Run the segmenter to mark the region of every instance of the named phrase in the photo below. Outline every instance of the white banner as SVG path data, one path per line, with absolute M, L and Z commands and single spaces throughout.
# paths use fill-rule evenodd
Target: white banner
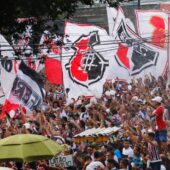
M 160 10 L 136 10 L 136 17 L 138 32 L 141 37 L 146 39 L 156 46 L 163 48 L 167 48 L 168 30 L 168 15 L 164 12 Z
M 54 167 L 57 165 L 59 165 L 63 167 L 69 167 L 73 166 L 73 156 L 71 155 L 67 155 L 65 156 L 61 156 L 55 157 L 50 160 L 49 161 L 49 166 Z

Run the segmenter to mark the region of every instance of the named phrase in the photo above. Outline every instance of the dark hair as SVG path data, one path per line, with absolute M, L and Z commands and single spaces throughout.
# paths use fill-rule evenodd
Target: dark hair
M 136 148 L 138 152 L 141 152 L 141 147 L 138 145 L 133 146 Z
M 82 106 L 81 108 L 81 112 L 86 112 L 86 110 L 85 106 Z
M 156 135 L 152 132 L 149 132 L 148 135 L 149 137 L 154 138 L 155 136 Z
M 101 152 L 97 151 L 95 151 L 94 154 L 94 158 L 97 159 L 101 157 L 102 156 Z
M 108 159 L 107 162 L 112 164 L 112 165 L 118 169 L 119 169 L 119 164 L 113 159 Z
M 124 158 L 122 158 L 121 161 L 124 166 L 128 166 L 129 162 L 128 163 L 128 159 Z
M 53 108 L 56 103 L 57 107 L 60 107 L 60 103 L 59 105 L 58 101 L 54 101 L 53 104 Z
M 117 114 L 117 109 L 112 109 L 111 112 L 113 115 Z
M 88 155 L 86 155 L 84 159 L 85 161 L 92 160 L 92 158 Z

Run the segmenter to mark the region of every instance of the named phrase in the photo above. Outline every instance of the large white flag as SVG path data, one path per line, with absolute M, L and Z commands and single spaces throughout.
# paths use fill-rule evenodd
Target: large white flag
M 113 37 L 109 36 L 105 30 L 101 28 L 96 26 L 76 24 L 67 22 L 65 29 L 64 44 L 62 51 L 62 66 L 63 70 L 64 84 L 65 88 L 70 88 L 70 94 L 69 92 L 70 97 L 74 97 L 75 98 L 81 95 L 90 95 L 101 96 L 104 82 L 108 79 L 113 79 L 119 77 L 123 79 L 128 76 L 128 72 L 124 73 L 120 70 L 125 68 L 120 67 L 116 61 L 114 56 L 117 49 L 117 43 L 113 42 Z
M 12 85 L 11 83 L 14 80 L 17 73 L 18 66 L 17 61 L 16 61 L 14 56 L 15 56 L 13 48 L 11 46 L 5 38 L 1 35 L 0 36 L 0 50 L 1 56 L 0 61 L 1 59 L 0 66 L 1 71 L 0 78 L 1 85 L 6 96 L 8 94 L 10 90 Z
M 21 62 L 18 69 L 17 75 L 15 75 L 15 78 L 12 83 L 11 81 L 12 86 L 10 90 L 2 110 L 2 113 L 0 117 L 2 118 L 7 114 L 8 114 L 12 117 L 16 116 L 15 115 L 15 113 L 19 107 L 22 108 L 24 108 L 25 112 L 29 112 L 33 110 L 33 109 L 40 108 L 41 104 L 42 104 L 45 93 L 44 88 L 43 81 L 39 74 L 33 70 L 28 67 L 22 60 Z
M 118 12 L 118 16 L 114 29 L 113 33 L 115 40 L 119 43 L 119 47 L 117 51 L 115 56 L 117 61 L 120 65 L 120 66 L 124 68 L 128 71 L 131 76 L 139 77 L 143 78 L 146 74 L 150 74 L 150 73 L 156 77 L 157 77 L 165 73 L 166 68 L 167 64 L 167 50 L 153 46 L 151 43 L 148 43 L 136 35 L 126 24 L 124 15 L 121 9 L 119 9 Z
M 150 41 L 153 44 L 157 46 L 162 48 L 166 48 L 167 47 L 168 29 L 168 15 L 164 12 L 160 10 L 136 10 L 136 17 L 138 32 L 141 37 L 146 39 Z

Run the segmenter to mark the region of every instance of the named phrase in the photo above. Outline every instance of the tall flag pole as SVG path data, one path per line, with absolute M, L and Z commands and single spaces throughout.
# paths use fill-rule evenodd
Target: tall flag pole
M 168 43 L 167 47 L 168 61 L 168 65 L 167 78 L 168 78 L 167 81 L 167 88 L 169 84 L 170 86 L 170 14 L 168 17 Z
M 170 35 L 169 37 L 170 31 L 170 16 L 168 16 L 168 46 L 167 50 L 168 56 L 168 76 L 170 72 L 170 50 L 169 52 L 170 48 L 169 50 L 170 46 Z

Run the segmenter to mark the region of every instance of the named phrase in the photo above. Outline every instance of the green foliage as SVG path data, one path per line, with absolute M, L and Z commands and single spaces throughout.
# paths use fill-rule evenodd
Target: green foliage
M 88 5 L 93 5 L 93 0 L 0 0 L 0 14 L 1 18 L 0 27 L 0 32 L 4 34 L 10 33 L 8 32 L 12 30 L 11 29 L 15 24 L 16 17 L 17 18 L 31 17 L 35 17 L 39 20 L 42 20 L 43 18 L 50 19 L 55 19 L 59 17 L 60 16 L 62 16 L 62 18 L 67 18 L 74 13 L 76 9 L 80 3 Z M 105 3 L 109 3 L 112 6 L 117 5 L 119 1 L 123 1 L 121 0 L 100 0 Z
M 0 32 L 2 33 L 6 33 L 11 30 L 11 26 L 12 28 L 15 23 L 16 18 L 32 17 L 36 17 L 39 21 L 40 20 L 45 17 L 45 18 L 49 18 L 54 19 L 61 15 L 64 17 L 67 17 L 73 13 L 77 7 L 79 1 L 77 0 L 1 0 L 0 3 L 0 14 L 1 18 L 0 27 Z M 81 3 L 91 4 L 91 0 L 85 1 L 87 0 L 80 0 L 83 2 Z

